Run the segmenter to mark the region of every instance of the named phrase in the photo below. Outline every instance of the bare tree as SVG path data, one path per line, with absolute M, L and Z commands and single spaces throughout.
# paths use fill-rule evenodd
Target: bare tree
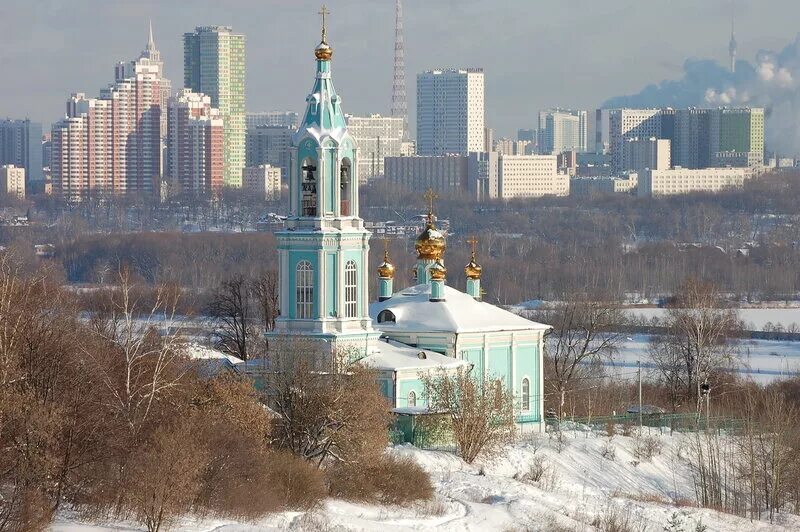
M 380 392 L 374 372 L 359 365 L 340 367 L 333 361 L 319 363 L 327 357 L 312 346 L 294 345 L 272 347 L 271 358 L 276 370 L 269 378 L 269 406 L 276 412 L 277 418 L 274 423 L 273 444 L 288 450 L 297 456 L 321 466 L 329 462 L 349 462 L 368 459 L 381 455 L 388 443 L 387 429 L 391 421 L 388 401 Z
M 724 307 L 718 289 L 711 283 L 690 279 L 681 286 L 667 312 L 666 326 L 670 339 L 654 338 L 653 352 L 667 358 L 668 365 L 672 365 L 671 371 L 678 372 L 679 376 L 672 375 L 672 381 L 678 379 L 685 384 L 687 396 L 695 400 L 698 416 L 702 406 L 702 386 L 707 385 L 711 371 L 733 358 L 734 346 L 728 341 L 741 327 L 736 310 Z M 676 366 L 677 359 L 682 362 L 681 371 Z M 660 345 L 666 341 L 668 346 Z
M 274 329 L 276 318 L 280 315 L 279 300 L 280 295 L 279 288 L 279 277 L 276 271 L 272 270 L 263 273 L 256 278 L 252 284 L 252 292 L 255 299 L 260 317 L 263 323 L 263 330 L 270 331 Z
M 468 370 L 461 368 L 452 374 L 440 369 L 438 374 L 426 376 L 423 380 L 429 410 L 442 413 L 449 418 L 449 424 L 460 453 L 465 462 L 472 463 L 477 457 L 494 451 L 512 439 L 515 431 L 513 397 L 500 380 L 486 380 L 475 377 Z
M 546 363 L 551 365 L 549 373 L 552 377 L 549 383 L 559 398 L 559 415 L 563 416 L 567 392 L 575 379 L 581 378 L 591 363 L 599 362 L 601 358 L 613 354 L 623 336 L 613 329 L 624 323 L 624 315 L 616 305 L 583 297 L 571 301 L 559 304 L 551 309 L 540 310 L 530 315 L 532 319 L 551 325 L 552 329 L 546 334 L 545 343 Z
M 207 311 L 210 316 L 214 318 L 218 326 L 216 333 L 220 340 L 221 349 L 245 361 L 251 357 L 253 329 L 253 322 L 251 294 L 246 280 L 241 276 L 237 276 L 229 280 L 222 282 L 216 292 L 208 306 Z

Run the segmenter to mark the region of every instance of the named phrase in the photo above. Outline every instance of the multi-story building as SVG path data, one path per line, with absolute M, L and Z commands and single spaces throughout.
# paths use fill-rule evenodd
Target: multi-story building
M 384 117 L 378 114 L 373 114 L 368 117 L 345 115 L 349 132 L 354 139 L 358 149 L 358 172 L 359 180 L 362 184 L 367 182 L 374 177 L 384 175 L 384 157 L 401 156 L 403 137 L 403 117 Z
M 764 163 L 765 114 L 763 108 L 720 108 L 712 111 L 710 122 L 711 136 L 710 141 L 711 161 L 724 160 L 728 153 L 746 154 L 747 166 L 753 168 L 761 167 Z
M 280 168 L 283 176 L 287 175 L 289 167 L 291 140 L 295 129 L 285 126 L 278 126 L 260 125 L 247 129 L 246 146 L 246 161 L 248 167 L 256 167 L 264 164 Z
M 251 129 L 260 126 L 272 126 L 287 127 L 296 130 L 299 123 L 299 114 L 291 111 L 268 111 L 264 112 L 250 112 L 246 113 L 246 129 Z
M 637 196 L 644 197 L 682 194 L 694 192 L 717 192 L 726 188 L 741 187 L 747 179 L 751 178 L 754 172 L 752 168 L 714 168 L 696 169 L 675 168 L 668 170 L 646 170 L 639 174 L 639 182 L 637 188 Z
M 254 194 L 258 197 L 267 201 L 276 201 L 280 199 L 281 195 L 281 169 L 267 165 L 261 165 L 254 167 L 245 167 L 243 170 L 243 189 Z
M 30 186 L 36 186 L 44 181 L 41 144 L 42 134 L 42 127 L 40 123 L 32 122 L 28 119 L 20 120 L 5 119 L 0 121 L 0 165 L 13 165 L 18 168 L 24 168 Z
M 170 85 L 161 77 L 162 67 L 157 54 L 154 61 L 145 50 L 139 59 L 126 63 L 118 63 L 115 68 L 115 82 L 100 92 L 99 98 L 88 98 L 82 93 L 73 94 L 67 102 L 67 117 L 52 126 L 51 171 L 55 191 L 75 200 L 92 193 L 111 194 L 151 194 L 160 190 L 162 154 L 162 107 L 165 87 Z
M 538 129 L 519 129 L 517 133 L 517 139 L 521 141 L 528 141 L 534 145 L 536 145 L 537 141 L 537 135 Z
M 569 194 L 570 186 L 569 174 L 558 172 L 557 156 L 553 155 L 512 156 L 500 155 L 498 161 L 498 178 L 499 186 L 498 195 L 499 199 L 531 198 L 549 195 L 564 196 Z
M 438 192 L 444 192 L 463 191 L 467 190 L 467 155 L 420 156 L 422 155 L 408 157 L 402 156 L 385 158 L 385 178 L 387 182 L 412 190 L 424 190 L 430 188 Z
M 658 139 L 654 137 L 646 138 L 635 138 L 626 139 L 623 144 L 623 160 L 626 161 L 626 171 L 640 172 L 646 169 L 661 170 L 668 170 L 671 166 L 671 141 L 668 139 Z
M 0 193 L 11 196 L 15 196 L 19 199 L 25 199 L 26 193 L 26 172 L 24 168 L 19 168 L 14 165 L 2 165 L 0 168 Z
M 167 177 L 173 191 L 196 195 L 207 195 L 220 192 L 224 183 L 224 124 L 218 109 L 212 107 L 210 96 L 195 93 L 188 89 L 184 89 L 170 99 L 168 106 L 168 122 Z
M 531 155 L 533 148 L 531 141 L 525 140 L 515 140 L 506 138 L 502 138 L 495 141 L 493 145 L 493 151 L 506 155 Z
M 662 138 L 661 131 L 661 115 L 659 109 L 617 109 L 609 111 L 608 121 L 609 125 L 609 141 L 611 156 L 612 172 L 623 172 L 629 164 L 624 158 L 624 141 L 633 138 Z
M 587 148 L 588 127 L 587 112 L 578 110 L 569 110 L 556 108 L 539 112 L 538 152 L 542 155 L 557 155 L 565 151 L 586 152 Z
M 233 29 L 228 26 L 204 26 L 196 28 L 195 32 L 184 34 L 184 86 L 194 92 L 208 95 L 211 99 L 211 105 L 219 110 L 224 122 L 224 144 L 225 148 L 224 181 L 226 186 L 241 187 L 242 171 L 246 162 L 245 144 L 246 140 L 245 101 L 245 35 L 233 33 Z
M 449 69 L 427 71 L 417 75 L 417 154 L 424 156 L 431 156 L 453 154 L 465 155 L 471 152 L 485 151 L 484 86 L 484 74 L 482 69 Z
M 672 165 L 692 169 L 705 168 L 713 165 L 711 158 L 711 116 L 714 110 L 695 108 L 679 109 L 674 111 L 674 128 L 671 134 L 662 127 L 662 137 L 672 139 Z M 666 121 L 662 120 L 662 126 Z
M 627 193 L 629 194 L 634 193 L 638 183 L 638 173 L 632 172 L 619 177 L 602 176 L 590 177 L 575 177 L 570 180 L 570 194 L 579 197 L 590 198 L 596 195 L 604 195 L 620 193 Z

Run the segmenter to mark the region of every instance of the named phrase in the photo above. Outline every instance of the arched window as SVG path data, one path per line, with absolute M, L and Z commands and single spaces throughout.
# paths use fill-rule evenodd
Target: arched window
M 352 179 L 351 164 L 349 158 L 344 158 L 341 163 L 340 174 L 340 208 L 341 216 L 351 216 L 351 183 Z
M 528 378 L 523 378 L 522 383 L 522 411 L 530 411 L 530 382 Z
M 314 290 L 313 268 L 310 262 L 305 259 L 297 263 L 295 285 L 296 283 L 296 317 L 299 319 L 312 319 Z
M 316 174 L 317 168 L 316 161 L 310 158 L 303 159 L 301 170 L 302 171 L 301 184 L 301 210 L 302 216 L 313 217 L 317 217 L 317 181 Z
M 344 287 L 345 303 L 345 317 L 357 317 L 357 267 L 355 261 L 349 259 L 345 266 L 345 283 Z
M 396 318 L 392 311 L 386 309 L 381 311 L 378 315 L 377 320 L 378 323 L 390 322 L 391 323 L 396 323 Z
M 413 390 L 408 393 L 407 404 L 408 407 L 416 407 L 416 394 Z

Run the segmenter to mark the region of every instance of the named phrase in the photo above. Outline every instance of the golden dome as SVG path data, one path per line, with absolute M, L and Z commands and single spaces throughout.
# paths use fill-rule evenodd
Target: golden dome
M 436 260 L 440 259 L 444 254 L 446 246 L 446 241 L 444 235 L 436 229 L 433 223 L 433 215 L 429 214 L 425 229 L 420 233 L 415 242 L 415 247 L 419 259 Z
M 429 270 L 430 276 L 432 280 L 444 280 L 446 276 L 447 271 L 444 265 L 443 265 L 438 258 L 435 263 L 431 266 Z
M 315 55 L 318 60 L 326 61 L 330 61 L 332 57 L 332 48 L 323 40 L 315 49 Z
M 379 277 L 385 279 L 393 279 L 394 275 L 395 268 L 389 261 L 388 251 L 385 251 L 384 255 L 384 259 L 377 269 Z
M 475 262 L 475 257 L 473 252 L 470 262 L 465 266 L 464 270 L 467 278 L 470 279 L 480 279 L 482 274 L 482 267 Z

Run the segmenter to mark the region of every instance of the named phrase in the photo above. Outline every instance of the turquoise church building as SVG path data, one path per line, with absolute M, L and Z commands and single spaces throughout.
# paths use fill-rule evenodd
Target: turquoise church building
M 315 343 L 335 357 L 345 356 L 348 363 L 360 363 L 376 369 L 382 391 L 397 413 L 412 415 L 426 412 L 423 377 L 434 372 L 467 369 L 492 382 L 501 382 L 514 396 L 518 424 L 533 430 L 543 427 L 543 337 L 548 328 L 481 300 L 481 267 L 476 263 L 474 249 L 470 263 L 463 269 L 467 279 L 467 293 L 448 286 L 445 263 L 446 237 L 436 228 L 432 205 L 424 229 L 414 242 L 417 255 L 413 286 L 393 292 L 394 269 L 386 252 L 378 268 L 379 298 L 371 303 L 368 288 L 370 235 L 359 215 L 358 147 L 347 130 L 341 99 L 334 89 L 331 74 L 332 49 L 327 42 L 324 20 L 321 43 L 315 48 L 316 74 L 302 123 L 293 136 L 288 179 L 289 213 L 283 230 L 277 234 L 280 278 L 280 315 L 269 338 L 296 338 Z

